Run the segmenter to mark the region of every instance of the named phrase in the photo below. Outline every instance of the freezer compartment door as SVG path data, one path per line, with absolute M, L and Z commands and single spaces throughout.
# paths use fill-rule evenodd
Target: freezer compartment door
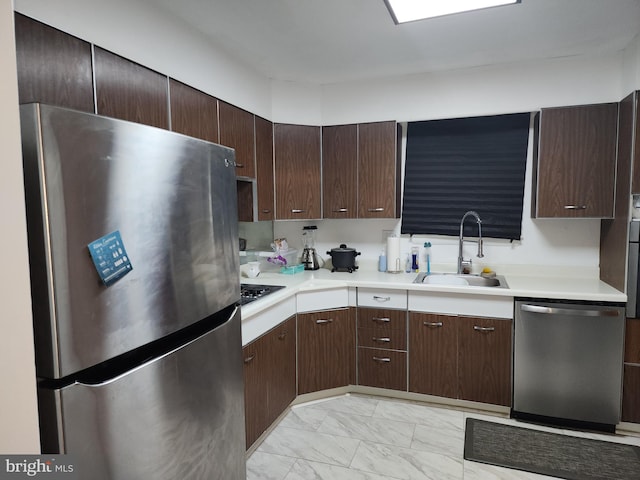
M 38 376 L 49 378 L 61 378 L 138 347 L 194 323 L 239 300 L 239 272 L 236 186 L 233 150 L 157 128 L 45 105 L 30 104 L 21 106 L 21 121 Z M 109 287 L 103 285 L 87 245 L 117 231 L 120 235 L 132 270 Z
M 51 444 L 43 445 L 43 452 L 72 453 L 77 460 L 79 477 L 101 480 L 133 480 L 137 479 L 178 480 L 245 480 L 245 445 L 242 358 L 239 308 L 230 320 L 187 344 L 131 371 L 97 385 L 74 384 L 57 391 L 39 391 L 44 444 L 48 440 Z
M 606 425 L 616 425 L 620 420 L 624 326 L 624 311 L 622 307 L 549 303 L 518 302 L 515 313 L 514 376 L 513 411 L 527 414 Z

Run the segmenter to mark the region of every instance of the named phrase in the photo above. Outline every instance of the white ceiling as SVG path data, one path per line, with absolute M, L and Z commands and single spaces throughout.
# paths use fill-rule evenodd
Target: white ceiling
M 324 84 L 356 80 L 553 58 L 611 53 L 621 51 L 640 31 L 640 0 L 524 0 L 519 4 L 425 20 L 401 25 L 394 25 L 383 0 L 148 0 L 156 8 L 160 7 L 202 32 L 219 48 L 223 48 L 236 59 L 251 66 L 265 76 L 276 79 Z

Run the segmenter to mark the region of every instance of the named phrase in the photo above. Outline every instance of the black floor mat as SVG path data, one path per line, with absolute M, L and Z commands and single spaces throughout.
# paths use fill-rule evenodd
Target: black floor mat
M 490 422 L 472 418 L 466 420 L 464 458 L 468 460 L 572 480 L 640 480 L 640 447 L 553 433 Z

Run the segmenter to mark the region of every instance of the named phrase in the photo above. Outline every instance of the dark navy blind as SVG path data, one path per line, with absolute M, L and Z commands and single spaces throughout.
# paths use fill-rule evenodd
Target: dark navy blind
M 530 112 L 506 115 L 414 122 L 408 124 L 401 232 L 411 234 L 459 235 L 459 221 L 467 210 L 473 210 L 478 212 L 482 220 L 482 234 L 487 237 L 520 240 L 521 234 L 525 173 L 530 120 Z M 477 228 L 474 222 L 469 221 L 464 234 L 477 236 Z

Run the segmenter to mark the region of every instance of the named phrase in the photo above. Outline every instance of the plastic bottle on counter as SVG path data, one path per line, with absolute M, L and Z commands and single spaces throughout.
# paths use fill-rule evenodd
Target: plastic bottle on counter
M 414 273 L 419 271 L 419 247 L 415 246 L 411 248 L 411 269 Z
M 424 245 L 424 256 L 425 270 L 427 274 L 431 274 L 431 261 L 430 263 L 431 257 L 430 259 L 431 253 L 431 242 L 425 242 Z M 421 271 L 423 271 L 422 268 Z
M 411 266 L 412 268 L 411 256 L 410 254 L 406 254 L 405 268 L 405 272 L 409 274 L 412 270 Z
M 386 252 L 384 248 L 383 248 L 379 256 L 378 271 L 382 272 L 386 272 L 387 270 L 387 261 Z

